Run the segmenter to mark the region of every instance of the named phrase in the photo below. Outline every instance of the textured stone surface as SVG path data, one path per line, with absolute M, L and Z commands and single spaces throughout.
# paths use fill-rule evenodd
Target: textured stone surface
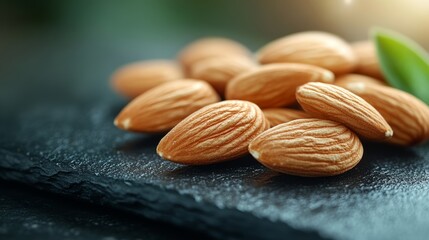
M 38 191 L 31 187 L 26 187 L 20 184 L 15 184 L 0 182 L 0 239 L 44 240 L 49 239 L 55 240 L 60 239 L 67 239 L 84 240 L 88 239 L 103 240 L 112 240 L 119 239 L 123 240 L 142 239 L 158 240 L 175 239 L 196 239 L 207 238 L 207 236 L 197 234 L 191 231 L 183 231 L 183 229 L 165 223 L 143 219 L 142 217 L 124 213 L 104 206 L 99 206 L 69 199 L 43 191 Z
M 1 178 L 28 183 L 40 188 L 101 204 L 109 205 L 144 215 L 149 218 L 158 219 L 203 231 L 220 238 L 257 236 L 269 239 L 280 235 L 304 236 L 318 235 L 296 230 L 289 226 L 269 221 L 268 216 L 254 215 L 247 208 L 252 206 L 238 200 L 247 194 L 242 181 L 247 182 L 261 173 L 264 169 L 250 159 L 244 159 L 236 162 L 200 168 L 185 167 L 161 160 L 155 153 L 155 147 L 160 137 L 125 133 L 113 127 L 112 120 L 118 109 L 114 104 L 103 102 L 98 104 L 82 106 L 68 105 L 39 107 L 20 113 L 16 121 L 18 128 L 6 130 L 12 135 L 3 134 L 1 154 L 6 157 L 0 164 Z M 256 198 L 251 200 L 258 204 L 262 200 Z M 251 224 L 253 231 L 246 230 Z M 229 191 L 237 193 L 232 195 Z
M 0 175 L 2 179 L 14 180 L 30 184 L 40 188 L 104 205 L 109 205 L 155 219 L 159 219 L 206 232 L 216 237 L 243 237 L 256 236 L 270 239 L 282 236 L 305 236 L 309 238 L 360 239 L 423 239 L 428 235 L 429 215 L 429 145 L 406 149 L 375 144 L 365 144 L 365 152 L 363 161 L 352 171 L 337 177 L 308 179 L 281 175 L 266 169 L 249 157 L 226 163 L 210 166 L 196 167 L 182 166 L 162 160 L 155 154 L 155 147 L 161 136 L 154 136 L 126 133 L 114 128 L 112 120 L 123 103 L 108 99 L 87 104 L 48 104 L 21 111 L 7 128 L 2 130 L 0 141 L 1 150 Z

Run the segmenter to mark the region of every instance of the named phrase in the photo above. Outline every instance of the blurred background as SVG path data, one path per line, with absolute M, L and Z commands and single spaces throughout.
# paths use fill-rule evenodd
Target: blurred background
M 40 101 L 60 101 L 66 99 L 80 100 L 90 98 L 115 97 L 108 85 L 110 74 L 119 66 L 136 60 L 158 58 L 174 58 L 179 50 L 189 42 L 203 36 L 225 36 L 241 42 L 251 49 L 256 50 L 267 42 L 290 33 L 309 30 L 318 30 L 332 32 L 349 41 L 366 39 L 371 26 L 381 26 L 398 31 L 414 39 L 424 47 L 429 49 L 429 34 L 426 29 L 429 24 L 429 0 L 276 0 L 219 0 L 215 1 L 185 0 L 176 1 L 168 0 L 80 0 L 68 1 L 46 0 L 35 1 L 15 0 L 0 0 L 0 105 L 3 109 L 10 108 L 12 102 L 19 104 L 24 95 L 27 103 L 34 104 L 35 100 Z

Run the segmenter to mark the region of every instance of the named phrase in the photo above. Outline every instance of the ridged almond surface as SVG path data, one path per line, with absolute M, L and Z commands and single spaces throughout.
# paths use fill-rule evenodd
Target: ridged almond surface
M 322 67 L 332 71 L 337 75 L 348 73 L 354 70 L 356 63 L 356 58 L 349 44 L 340 38 L 332 34 L 321 32 L 303 32 L 294 34 L 281 38 L 270 43 L 265 46 L 259 51 L 258 56 L 259 62 L 263 64 L 289 62 L 296 63 L 302 63 L 314 65 Z
M 223 161 L 233 159 L 248 153 L 247 147 L 252 139 L 264 131 L 269 128 L 269 124 L 262 112 L 255 104 L 244 101 L 225 101 L 204 107 L 192 114 L 181 122 L 168 133 L 160 142 L 157 148 L 157 153 L 163 158 L 177 163 L 193 165 L 204 165 Z
M 190 76 L 191 78 L 203 80 L 211 84 L 219 94 L 223 96 L 224 94 L 227 83 L 233 78 L 238 75 L 256 68 L 256 64 L 248 58 L 240 56 L 221 56 L 219 57 L 215 57 L 204 59 L 198 62 L 191 66 Z
M 157 61 L 145 61 L 129 64 L 122 67 L 113 74 L 111 82 L 113 88 L 119 93 L 129 98 L 134 98 L 152 88 L 164 83 L 182 78 L 182 73 L 178 65 L 171 61 L 163 60 L 159 60 Z
M 382 85 L 386 85 L 385 82 L 382 81 L 378 79 L 373 78 L 368 76 L 357 74 L 347 74 L 336 78 L 334 84 L 338 86 L 342 87 L 346 86 L 351 83 L 362 83 L 369 84 Z
M 263 109 L 264 116 L 269 120 L 271 128 L 272 127 L 277 126 L 277 125 L 288 122 L 293 120 L 307 118 L 311 118 L 311 116 L 307 113 L 303 111 L 299 110 L 283 108 L 269 108 L 267 109 Z
M 169 130 L 186 117 L 197 110 L 207 105 L 220 101 L 219 97 L 212 87 L 207 83 L 203 81 L 189 80 L 181 80 L 163 84 L 144 93 L 132 101 L 119 113 L 114 122 L 117 127 L 126 130 L 140 132 L 164 132 Z
M 386 121 L 376 109 L 363 99 L 355 94 L 341 87 L 329 84 L 319 83 L 308 83 L 298 88 L 296 94 L 298 102 L 305 111 L 318 118 L 326 119 L 342 123 L 358 134 L 366 138 L 373 140 L 384 140 L 387 138 L 392 137 L 393 133 L 392 129 Z
M 359 139 L 355 134 L 342 124 L 328 120 L 309 118 L 311 119 L 301 119 L 278 125 L 266 131 L 253 140 L 249 146 L 249 153 L 261 163 L 272 170 L 292 175 L 312 177 L 329 176 L 337 175 L 345 172 L 353 168 L 362 159 L 363 153 L 363 148 Z
M 351 83 L 344 88 L 346 88 L 364 99 L 380 112 L 387 122 L 392 128 L 394 132 L 394 136 L 386 141 L 400 145 L 408 146 L 418 144 L 428 140 L 429 138 L 429 107 L 424 103 L 415 97 L 403 91 L 389 87 L 360 83 Z
M 352 49 L 357 59 L 357 65 L 354 72 L 359 74 L 366 75 L 379 79 L 384 79 L 380 66 L 374 43 L 370 41 L 362 41 L 351 44 Z
M 262 66 L 255 70 L 239 75 L 233 79 L 227 84 L 226 93 L 225 92 L 226 99 L 235 99 L 251 101 L 262 108 L 270 108 L 290 105 L 296 102 L 295 94 L 296 88 L 305 83 L 318 81 L 323 82 L 332 83 L 334 79 L 333 73 L 328 70 L 315 66 L 304 64 L 282 63 L 284 64 L 271 64 Z
M 185 74 L 185 76 L 189 77 L 190 71 L 192 65 L 201 60 L 213 57 L 222 56 L 241 56 L 246 57 L 250 56 L 250 52 L 246 47 L 239 43 L 233 40 L 225 38 L 215 37 L 211 37 L 207 38 L 203 38 L 195 41 L 186 46 L 178 55 L 178 59 L 181 64 Z

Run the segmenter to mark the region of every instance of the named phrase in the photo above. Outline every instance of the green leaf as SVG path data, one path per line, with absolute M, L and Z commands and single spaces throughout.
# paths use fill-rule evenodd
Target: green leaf
M 398 33 L 387 30 L 379 29 L 374 29 L 372 33 L 383 73 L 387 80 L 392 86 L 403 90 L 412 94 L 429 105 L 429 57 L 425 50 L 412 40 Z

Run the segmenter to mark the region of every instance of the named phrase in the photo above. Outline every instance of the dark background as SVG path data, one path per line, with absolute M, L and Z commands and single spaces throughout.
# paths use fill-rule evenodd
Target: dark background
M 425 28 L 429 23 L 429 3 L 424 0 L 403 1 L 399 0 L 339 0 L 321 1 L 317 0 L 297 1 L 274 0 L 270 1 L 254 0 L 243 1 L 237 0 L 210 1 L 188 0 L 175 1 L 161 0 L 154 1 L 148 0 L 139 1 L 91 0 L 62 1 L 50 0 L 34 1 L 16 0 L 2 0 L 0 6 L 0 108 L 5 109 L 10 108 L 10 98 L 19 103 L 24 97 L 32 103 L 42 100 L 58 101 L 73 88 L 77 99 L 88 97 L 97 97 L 113 95 L 107 84 L 111 73 L 118 67 L 129 62 L 143 59 L 164 58 L 174 58 L 179 50 L 189 42 L 203 36 L 223 36 L 235 39 L 256 50 L 271 40 L 293 32 L 312 30 L 328 31 L 339 35 L 349 41 L 367 39 L 370 26 L 381 26 L 402 32 L 414 39 L 425 47 L 429 49 L 429 37 Z

